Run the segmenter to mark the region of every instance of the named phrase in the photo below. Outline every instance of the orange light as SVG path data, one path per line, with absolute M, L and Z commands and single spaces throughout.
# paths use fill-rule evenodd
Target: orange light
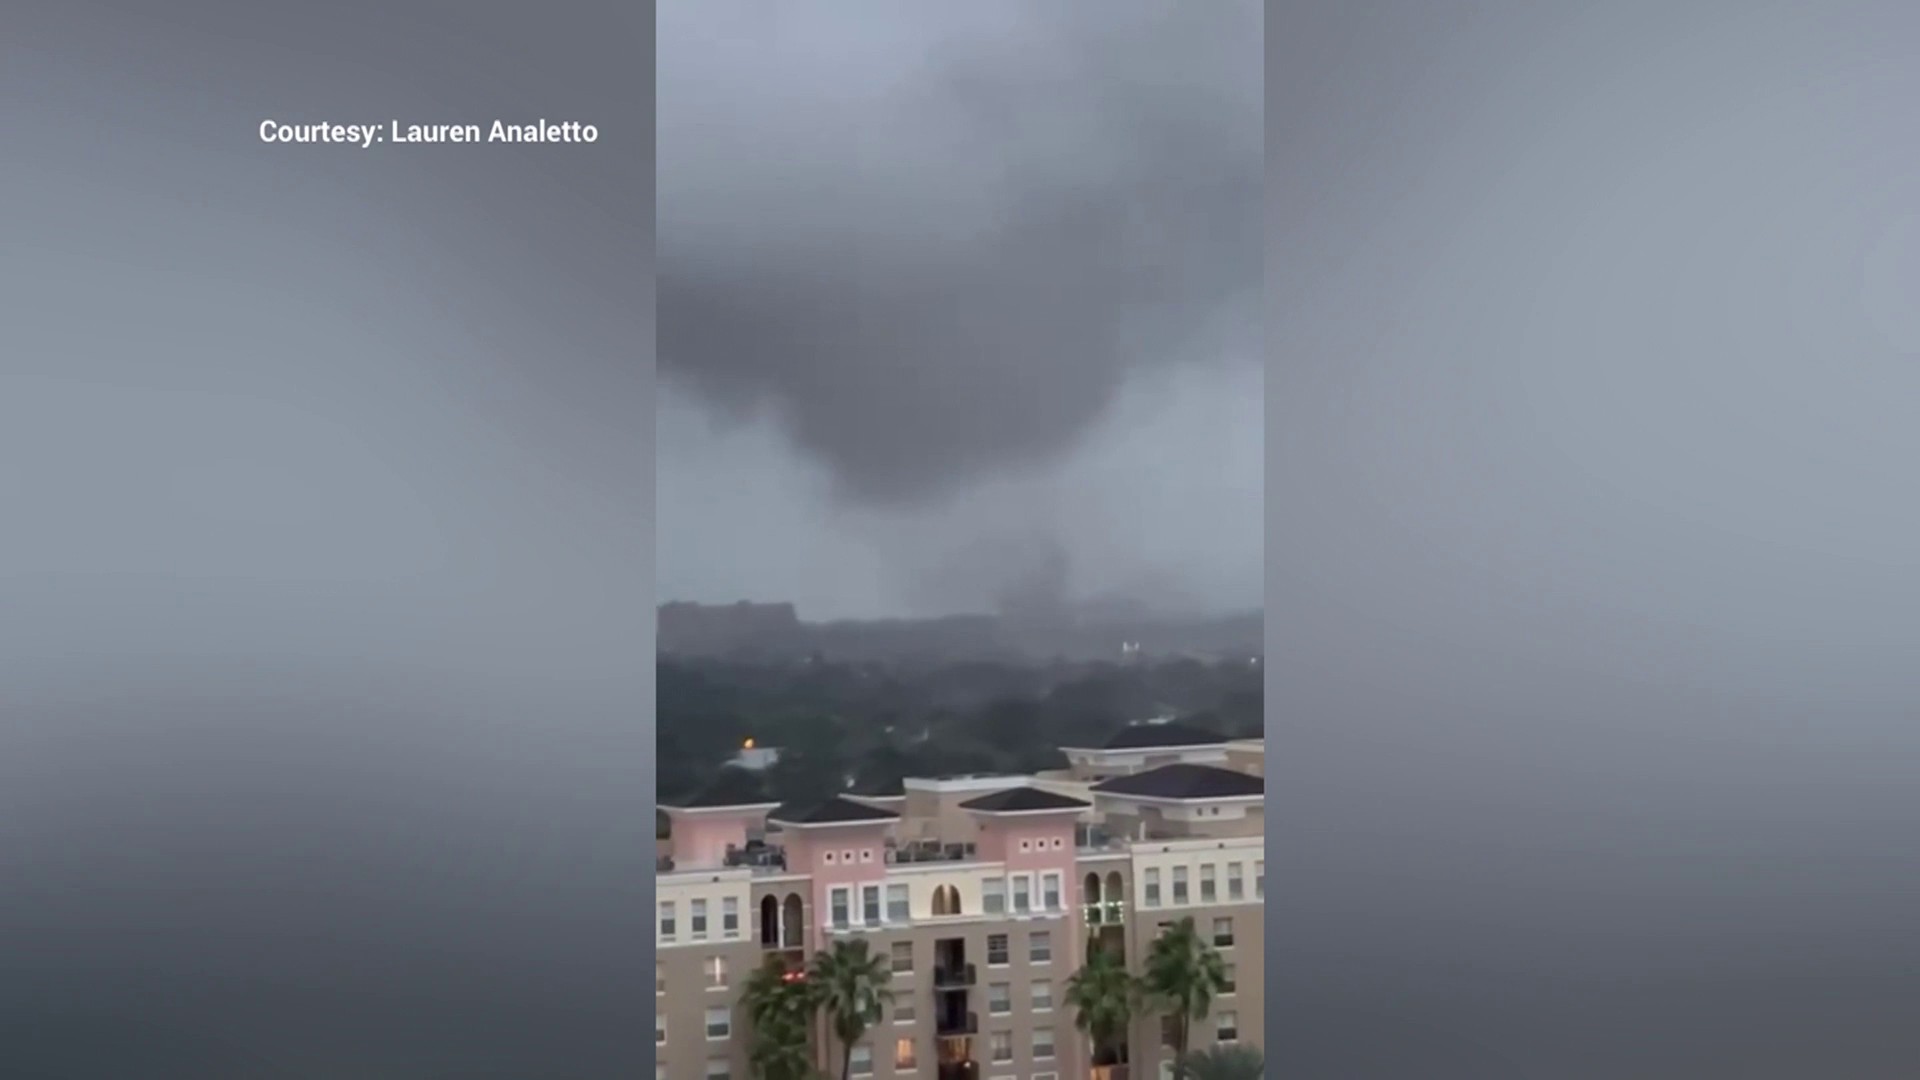
M 747 737 L 743 743 L 743 749 L 750 750 L 754 748 L 755 742 L 752 737 Z

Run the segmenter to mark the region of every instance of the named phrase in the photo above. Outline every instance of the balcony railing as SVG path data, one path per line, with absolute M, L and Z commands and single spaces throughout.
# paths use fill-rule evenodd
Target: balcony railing
M 936 1020 L 936 1033 L 938 1037 L 945 1038 L 972 1036 L 978 1033 L 978 1013 L 968 1012 L 963 1015 L 953 1014 L 938 1016 Z
M 977 975 L 975 965 L 968 963 L 963 965 L 936 967 L 934 973 L 933 984 L 935 990 L 958 990 L 975 986 Z
M 936 841 L 913 841 L 908 843 L 890 847 L 885 851 L 885 861 L 890 864 L 912 864 L 962 862 L 974 859 L 977 853 L 974 843 L 944 843 Z

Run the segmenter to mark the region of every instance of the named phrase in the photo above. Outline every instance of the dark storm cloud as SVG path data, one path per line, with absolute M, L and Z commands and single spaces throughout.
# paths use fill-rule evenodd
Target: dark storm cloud
M 842 5 L 748 23 L 735 5 L 680 4 L 661 15 L 664 38 L 701 44 L 661 57 L 660 370 L 725 412 L 770 414 L 797 445 L 830 468 L 839 493 L 873 504 L 916 504 L 995 473 L 1014 472 L 1061 456 L 1102 416 L 1134 370 L 1255 354 L 1263 252 L 1257 222 L 1263 181 L 1257 4 L 1106 3 L 1077 5 Z

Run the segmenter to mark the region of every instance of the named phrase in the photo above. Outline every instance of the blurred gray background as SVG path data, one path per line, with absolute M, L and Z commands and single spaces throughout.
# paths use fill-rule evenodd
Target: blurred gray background
M 209 1 L 177 5 L 14 3 L 0 19 L 0 183 L 8 210 L 0 257 L 0 1076 L 13 1077 L 615 1077 L 645 1068 L 646 862 L 651 781 L 651 9 L 645 5 L 265 4 Z M 256 139 L 259 121 L 488 122 L 495 118 L 591 121 L 603 132 L 595 146 L 269 147 Z
M 1276 1076 L 1896 1078 L 1920 1062 L 1920 940 L 1913 915 L 1919 890 L 1920 508 L 1912 494 L 1920 400 L 1920 7 L 1902 3 L 1492 3 L 1274 5 L 1267 65 L 1270 335 L 1267 536 L 1271 852 Z

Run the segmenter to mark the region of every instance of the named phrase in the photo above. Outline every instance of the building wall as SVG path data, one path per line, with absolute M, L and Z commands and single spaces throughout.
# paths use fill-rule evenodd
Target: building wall
M 1193 1024 L 1190 1049 L 1199 1050 L 1218 1042 L 1217 1023 L 1230 1016 L 1237 1020 L 1237 1042 L 1263 1047 L 1264 971 L 1264 837 L 1218 840 L 1185 840 L 1136 845 L 1132 861 L 1134 907 L 1126 929 L 1129 965 L 1139 972 L 1163 925 L 1191 916 L 1205 939 L 1213 941 L 1217 921 L 1229 932 L 1231 944 L 1217 947 L 1234 975 L 1235 991 L 1216 1000 L 1207 1018 Z M 1134 1080 L 1166 1076 L 1173 1056 L 1161 1042 L 1162 1020 L 1154 1015 L 1137 1022 L 1130 1040 Z M 1186 871 L 1186 902 L 1176 903 L 1173 886 L 1177 869 Z M 1158 878 L 1158 901 L 1149 904 L 1148 882 Z M 1232 895 L 1233 866 L 1239 866 L 1239 896 Z M 1210 901 L 1204 886 L 1210 867 L 1213 886 Z
M 736 1005 L 740 987 L 760 961 L 762 955 L 754 935 L 751 875 L 741 871 L 698 874 L 677 873 L 658 877 L 656 900 L 656 1033 L 664 1021 L 666 1042 L 655 1041 L 660 1075 L 669 1080 L 706 1080 L 709 1060 L 726 1062 L 732 1080 L 746 1080 L 745 1040 Z M 712 1008 L 725 1008 L 728 1020 L 727 1036 L 717 1039 L 707 1038 L 707 1011 Z M 695 937 L 692 920 L 697 901 L 706 904 L 708 923 L 705 937 Z M 740 920 L 731 933 L 724 925 L 725 904 L 733 899 Z M 673 911 L 674 933 L 670 938 L 663 933 L 662 918 L 667 909 Z

